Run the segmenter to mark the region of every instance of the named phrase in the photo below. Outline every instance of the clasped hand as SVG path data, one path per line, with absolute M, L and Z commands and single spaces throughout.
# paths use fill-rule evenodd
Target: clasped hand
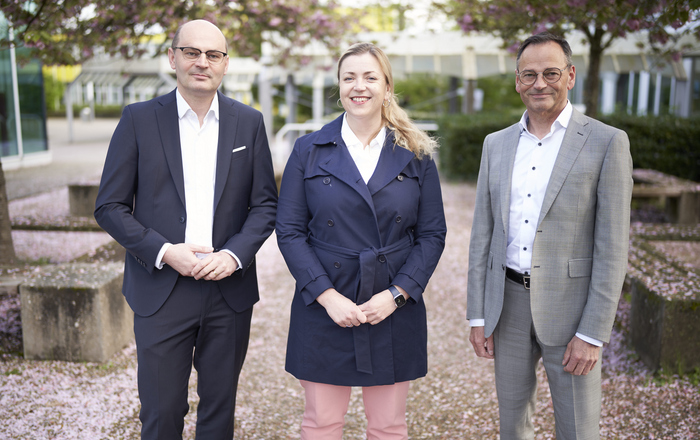
M 170 246 L 166 251 L 163 257 L 162 261 L 170 266 L 183 276 L 193 277 L 198 280 L 202 279 L 207 280 L 220 280 L 229 276 L 239 267 L 236 261 L 228 252 L 214 252 L 212 247 L 203 246 L 186 243 L 181 243 Z M 199 258 L 196 254 L 205 254 L 204 258 Z
M 323 306 L 328 314 L 335 323 L 342 327 L 354 327 L 366 323 L 375 325 L 381 322 L 394 312 L 396 308 L 393 296 L 387 289 L 376 294 L 368 301 L 359 306 L 344 296 L 334 289 L 328 289 L 317 297 L 317 302 Z

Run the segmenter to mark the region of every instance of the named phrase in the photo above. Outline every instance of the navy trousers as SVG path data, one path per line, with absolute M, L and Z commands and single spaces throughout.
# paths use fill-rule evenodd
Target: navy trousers
M 134 323 L 138 360 L 138 385 L 141 404 L 142 440 L 181 440 L 184 426 L 184 418 L 188 411 L 188 382 L 193 364 L 197 372 L 197 390 L 200 400 L 197 410 L 196 437 L 205 440 L 228 440 L 233 438 L 234 414 L 238 379 L 247 351 L 253 307 L 239 314 L 231 309 L 225 301 L 216 282 L 180 277 L 166 303 L 153 315 L 147 317 L 135 316 Z

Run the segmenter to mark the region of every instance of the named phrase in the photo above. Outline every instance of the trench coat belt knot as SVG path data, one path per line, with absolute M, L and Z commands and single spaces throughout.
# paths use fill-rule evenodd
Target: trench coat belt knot
M 355 301 L 358 305 L 368 301 L 374 294 L 388 287 L 387 279 L 389 281 L 388 264 L 380 262 L 379 256 L 385 256 L 395 252 L 404 250 L 413 246 L 413 236 L 409 233 L 402 239 L 390 245 L 380 248 L 369 247 L 358 251 L 326 243 L 311 236 L 308 237 L 308 243 L 325 251 L 343 258 L 359 258 L 360 268 L 356 281 L 356 297 Z M 369 332 L 370 324 L 366 323 L 352 328 L 357 371 L 369 374 L 373 374 L 372 365 Z

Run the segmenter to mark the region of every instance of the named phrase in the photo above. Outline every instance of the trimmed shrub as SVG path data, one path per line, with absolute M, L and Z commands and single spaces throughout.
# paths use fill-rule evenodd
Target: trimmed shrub
M 437 134 L 440 144 L 439 152 L 441 169 L 444 176 L 450 179 L 461 180 L 477 180 L 484 138 L 489 134 L 509 126 L 518 121 L 519 115 L 511 113 L 478 113 L 469 115 L 450 115 L 442 117 L 438 122 L 439 128 Z
M 656 117 L 652 116 L 640 117 L 623 114 L 617 114 L 601 117 L 602 122 L 626 131 L 629 137 L 632 156 L 635 168 L 644 168 L 653 169 L 675 176 L 694 181 L 700 181 L 700 118 L 681 118 L 668 115 Z
M 675 176 L 694 181 L 700 181 L 700 118 L 680 118 L 673 116 L 655 116 L 640 117 L 623 114 L 606 115 L 599 118 L 605 123 L 623 130 L 627 133 L 630 139 L 631 152 L 635 168 L 643 168 L 654 169 Z M 483 140 L 489 134 L 516 123 L 521 115 L 521 109 L 498 113 L 481 113 L 470 115 L 450 115 L 439 119 L 440 161 L 443 175 L 449 179 L 466 180 L 475 180 L 478 175 Z

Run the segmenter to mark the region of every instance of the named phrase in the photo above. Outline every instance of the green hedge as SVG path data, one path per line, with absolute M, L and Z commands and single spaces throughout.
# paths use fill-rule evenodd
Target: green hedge
M 653 169 L 682 178 L 700 182 L 700 117 L 680 118 L 672 116 L 646 117 L 637 117 L 624 114 L 617 114 L 601 117 L 602 122 L 624 130 L 629 136 L 634 167 Z
M 631 152 L 635 168 L 649 168 L 700 183 L 700 118 L 678 118 L 673 116 L 639 117 L 622 114 L 604 116 L 600 118 L 605 123 L 626 131 L 630 139 Z M 455 115 L 447 116 L 439 120 L 440 162 L 443 175 L 449 179 L 466 180 L 476 180 L 478 172 L 483 141 L 486 135 L 511 125 L 519 120 L 521 113 L 504 112 L 502 113 L 481 113 L 473 115 Z
M 439 128 L 437 134 L 440 145 L 439 153 L 441 170 L 444 177 L 457 180 L 477 180 L 484 138 L 489 134 L 504 128 L 518 121 L 519 116 L 507 113 L 479 113 L 471 115 L 449 115 L 442 118 L 438 121 Z
M 95 105 L 95 117 L 100 118 L 120 118 L 123 108 L 121 105 Z M 51 110 L 47 109 L 47 116 L 52 117 L 66 117 L 66 110 L 65 106 L 61 106 L 58 110 Z M 81 105 L 77 104 L 73 104 L 73 117 L 80 120 L 80 113 L 82 109 L 89 106 L 86 104 Z

